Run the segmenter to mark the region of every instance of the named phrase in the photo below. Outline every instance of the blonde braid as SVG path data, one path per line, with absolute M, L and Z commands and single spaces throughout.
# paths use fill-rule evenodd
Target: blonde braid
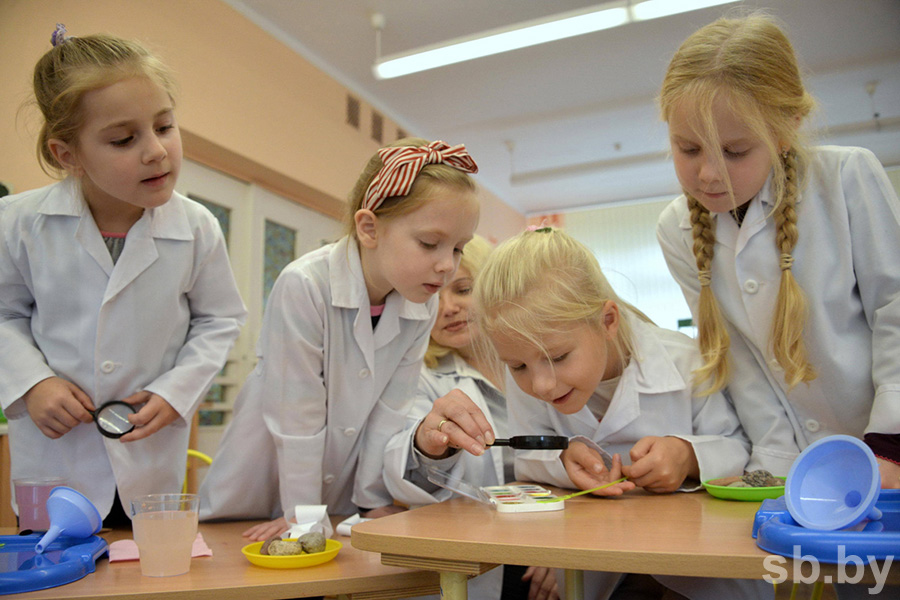
M 792 253 L 798 239 L 796 204 L 798 190 L 797 155 L 793 152 L 789 152 L 784 155 L 784 193 L 774 212 L 776 228 L 776 246 L 780 254 L 781 277 L 770 338 L 777 363 L 784 369 L 786 382 L 790 389 L 802 382 L 807 383 L 816 378 L 815 368 L 810 364 L 802 335 L 808 312 L 808 305 L 803 291 L 792 274 L 793 257 Z
M 730 339 L 724 323 L 718 303 L 711 289 L 711 265 L 714 253 L 715 235 L 715 225 L 709 211 L 688 194 L 687 198 L 692 225 L 693 249 L 698 269 L 698 276 L 701 286 L 699 298 L 698 321 L 699 345 L 705 364 L 694 372 L 698 384 L 711 381 L 710 387 L 703 392 L 709 394 L 722 389 L 728 381 L 730 368 L 728 358 Z

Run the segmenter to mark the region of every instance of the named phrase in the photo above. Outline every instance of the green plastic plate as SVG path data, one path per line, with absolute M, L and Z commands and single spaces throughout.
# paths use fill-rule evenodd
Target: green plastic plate
M 784 495 L 784 486 L 752 487 L 736 487 L 713 485 L 703 481 L 703 487 L 707 490 L 709 494 L 717 498 L 729 500 L 744 501 L 753 501 L 760 502 L 766 499 L 772 499 L 780 497 Z M 783 480 L 786 478 L 778 478 Z

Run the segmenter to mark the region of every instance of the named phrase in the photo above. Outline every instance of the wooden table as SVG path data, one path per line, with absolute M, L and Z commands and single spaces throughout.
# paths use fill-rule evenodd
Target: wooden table
M 383 564 L 440 571 L 441 583 L 446 598 L 466 598 L 465 578 L 485 572 L 498 564 L 540 565 L 566 569 L 567 598 L 579 598 L 582 570 L 730 578 L 756 578 L 779 575 L 768 570 L 764 561 L 770 555 L 757 547 L 751 534 L 754 515 L 760 503 L 717 500 L 704 492 L 655 495 L 634 491 L 617 498 L 580 497 L 567 500 L 565 510 L 554 512 L 524 513 L 501 513 L 468 498 L 458 498 L 354 526 L 351 545 L 359 549 L 382 553 Z M 837 582 L 837 566 L 820 564 L 820 574 Z M 886 582 L 900 585 L 900 566 L 892 565 Z M 789 578 L 793 578 L 793 560 L 778 557 Z M 869 568 L 862 583 L 875 582 Z M 801 576 L 808 577 L 809 568 Z
M 153 598 L 196 600 L 242 600 L 292 598 L 326 595 L 355 600 L 366 599 L 383 600 L 437 593 L 439 578 L 436 573 L 382 565 L 378 555 L 353 548 L 348 537 L 334 536 L 344 545 L 334 560 L 314 567 L 294 569 L 269 569 L 251 565 L 239 550 L 249 542 L 240 535 L 251 523 L 237 522 L 208 524 L 201 522 L 200 531 L 213 552 L 213 557 L 193 558 L 190 573 L 181 576 L 154 578 L 141 576 L 139 561 L 109 563 L 105 557 L 98 560 L 96 572 L 68 585 L 11 596 L 17 600 L 56 598 L 89 598 L 146 600 Z M 131 532 L 126 529 L 101 534 L 108 542 L 131 537 Z M 16 530 L 5 529 L 0 533 L 11 534 Z

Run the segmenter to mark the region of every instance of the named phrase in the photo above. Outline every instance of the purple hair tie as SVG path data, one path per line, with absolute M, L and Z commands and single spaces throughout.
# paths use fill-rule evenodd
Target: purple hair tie
M 66 36 L 67 31 L 65 26 L 61 23 L 57 23 L 56 27 L 54 31 L 51 36 L 51 44 L 55 47 L 67 42 L 71 38 Z

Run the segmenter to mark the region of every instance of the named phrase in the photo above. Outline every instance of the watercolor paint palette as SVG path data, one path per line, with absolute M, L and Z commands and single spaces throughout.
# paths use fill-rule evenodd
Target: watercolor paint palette
M 489 486 L 480 488 L 488 497 L 490 502 L 495 505 L 498 512 L 530 512 L 562 510 L 566 504 L 564 500 L 553 501 L 556 497 L 551 491 L 538 485 L 528 484 L 517 485 Z
M 507 485 L 476 487 L 455 476 L 434 467 L 426 468 L 428 480 L 435 484 L 482 503 L 492 506 L 499 512 L 508 513 L 558 511 L 565 508 L 565 500 L 559 500 L 550 490 L 534 484 Z

